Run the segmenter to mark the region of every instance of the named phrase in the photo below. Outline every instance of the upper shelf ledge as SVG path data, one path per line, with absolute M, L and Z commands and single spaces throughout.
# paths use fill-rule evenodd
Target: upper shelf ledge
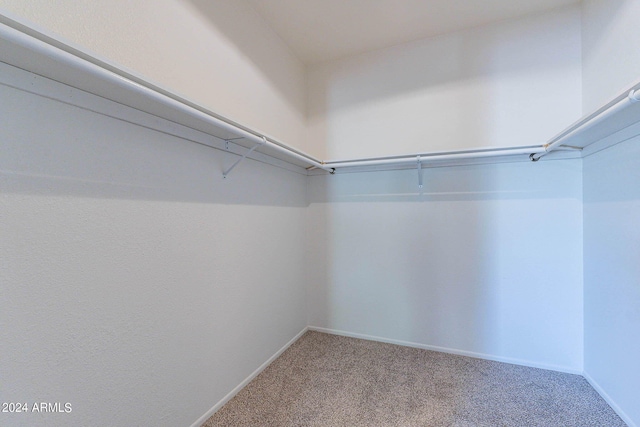
M 584 117 L 545 143 L 537 146 L 490 148 L 443 152 L 430 152 L 384 157 L 328 161 L 324 162 L 264 134 L 222 116 L 141 78 L 133 73 L 74 47 L 8 16 L 0 14 L 0 61 L 56 81 L 202 132 L 224 141 L 231 141 L 251 150 L 242 157 L 250 156 L 254 150 L 297 166 L 305 167 L 309 171 L 325 172 L 388 169 L 420 168 L 424 165 L 443 166 L 512 161 L 537 161 L 543 158 L 579 158 L 640 134 L 640 83 L 634 86 L 593 113 Z
M 603 149 L 640 134 L 640 84 L 637 84 L 594 112 L 582 118 L 551 139 L 547 143 L 536 146 L 478 149 L 446 152 L 424 153 L 384 157 L 332 161 L 323 163 L 337 170 L 364 170 L 374 168 L 392 169 L 397 168 L 421 168 L 424 163 L 439 166 L 447 166 L 480 163 L 512 161 L 538 161 L 544 157 L 553 153 L 549 158 L 560 159 L 582 157 Z
M 172 92 L 145 80 L 131 72 L 48 35 L 42 30 L 35 29 L 0 13 L 0 61 L 36 74 L 81 90 L 210 135 L 221 140 L 244 146 L 259 144 L 263 153 L 298 166 L 319 168 L 330 172 L 334 172 L 319 160 L 301 151 L 288 146 L 272 137 L 224 117 Z

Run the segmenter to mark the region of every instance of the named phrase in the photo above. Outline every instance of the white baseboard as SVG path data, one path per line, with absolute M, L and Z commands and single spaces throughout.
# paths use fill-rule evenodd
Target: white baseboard
M 520 359 L 500 357 L 491 355 L 423 344 L 368 335 L 327 328 L 308 326 L 301 331 L 231 391 L 190 426 L 199 427 L 218 410 L 230 400 L 304 334 L 309 330 L 336 335 L 386 343 L 441 352 L 519 365 L 575 374 L 583 376 L 629 427 L 639 427 L 611 398 L 597 382 L 587 373 L 575 369 L 554 365 L 542 364 Z
M 218 402 L 210 409 L 191 425 L 191 427 L 199 427 L 218 410 L 230 400 L 257 376 L 305 333 L 310 329 L 306 327 L 280 349 L 231 391 Z
M 412 342 L 385 338 L 381 337 L 343 331 L 333 329 L 309 326 L 309 330 L 331 334 L 387 343 L 410 347 L 423 349 L 452 354 L 466 356 L 481 359 L 501 362 L 555 371 L 579 375 L 584 373 L 580 370 L 569 367 L 539 363 L 531 361 L 519 359 L 502 357 L 486 354 L 435 346 Z
M 583 372 L 583 376 L 590 384 L 600 395 L 618 415 L 629 427 L 638 427 L 638 425 L 621 409 L 598 383 L 586 372 Z

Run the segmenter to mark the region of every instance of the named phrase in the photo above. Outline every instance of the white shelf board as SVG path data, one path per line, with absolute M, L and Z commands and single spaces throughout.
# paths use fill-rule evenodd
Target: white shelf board
M 573 135 L 569 136 L 562 144 L 566 146 L 571 146 L 583 148 L 583 156 L 588 155 L 594 151 L 594 144 L 598 145 L 598 150 L 618 143 L 638 134 L 638 124 L 640 124 L 640 102 L 627 102 L 625 107 L 621 109 L 616 109 L 616 104 L 626 101 L 630 93 L 640 89 L 640 83 L 637 83 L 621 93 L 615 98 L 592 113 L 585 116 L 547 142 L 553 142 L 563 136 L 575 131 Z M 613 110 L 616 111 L 601 120 L 594 120 L 599 116 Z M 601 144 L 605 140 L 607 141 L 605 145 Z
M 208 145 L 219 148 L 222 140 L 233 140 L 233 151 L 240 154 L 243 148 L 249 148 L 255 145 L 254 141 L 240 137 L 244 131 L 257 136 L 265 136 L 273 143 L 316 163 L 322 162 L 273 138 L 213 112 L 138 76 L 134 73 L 61 40 L 54 38 L 43 31 L 25 25 L 12 18 L 0 14 L 0 41 L 1 61 L 9 65 L 97 96 L 162 119 L 181 127 L 209 135 L 219 140 Z M 640 102 L 628 106 L 594 125 L 589 124 L 591 120 L 625 98 L 629 92 L 622 94 L 593 113 L 576 122 L 546 143 L 550 143 L 573 132 L 563 143 L 564 146 L 580 147 L 580 152 L 554 151 L 543 157 L 540 161 L 578 158 L 598 151 L 640 134 Z M 424 168 L 462 165 L 530 161 L 527 155 L 497 155 L 492 157 L 440 160 L 432 158 L 422 164 Z M 310 165 L 303 160 L 269 147 L 260 147 L 249 157 L 261 156 L 266 160 L 271 157 L 280 162 L 285 162 L 303 170 Z M 411 169 L 418 166 L 409 164 L 343 167 L 337 172 L 350 172 L 372 170 Z M 218 119 L 238 128 L 238 133 L 219 127 L 207 120 L 207 117 Z M 186 106 L 194 112 L 204 114 L 189 114 L 180 106 Z M 410 156 L 432 156 L 437 153 L 421 153 Z M 496 147 L 496 151 L 521 147 Z M 314 174 L 327 172 L 316 169 L 308 172 Z M 628 90 L 640 89 L 639 83 Z M 492 151 L 488 148 L 474 151 Z M 372 159 L 352 159 L 357 160 L 376 160 Z
M 254 146 L 255 142 L 241 138 L 240 134 L 216 126 L 206 119 L 185 113 L 183 109 L 176 108 L 162 99 L 171 100 L 232 125 L 243 131 L 259 136 L 265 136 L 271 142 L 314 161 L 318 160 L 299 150 L 290 147 L 265 133 L 257 131 L 220 115 L 137 75 L 133 72 L 74 46 L 70 43 L 56 39 L 40 30 L 34 29 L 0 14 L 0 61 L 32 73 L 155 116 L 210 135 L 221 140 L 234 140 L 234 143 L 247 148 Z M 305 162 L 273 149 L 261 147 L 257 151 L 301 167 L 309 166 Z M 144 91 L 133 90 L 137 88 L 151 89 L 146 92 L 159 96 L 146 96 Z M 11 38 L 5 36 L 10 33 Z

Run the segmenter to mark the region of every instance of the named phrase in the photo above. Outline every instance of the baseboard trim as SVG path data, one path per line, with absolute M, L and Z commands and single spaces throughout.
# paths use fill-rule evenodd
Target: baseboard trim
M 638 427 L 638 425 L 625 413 L 596 381 L 586 372 L 583 372 L 583 376 L 596 391 L 609 405 L 628 426 L 629 427 Z
M 512 364 L 537 368 L 579 375 L 584 373 L 580 370 L 574 369 L 569 367 L 556 365 L 543 364 L 526 360 L 502 357 L 486 354 L 448 348 L 406 341 L 391 339 L 382 337 L 350 332 L 322 327 L 309 326 L 308 330 L 343 336 L 367 340 L 394 344 L 408 347 L 424 349 L 433 351 L 464 356 Z
M 294 337 L 280 349 L 232 390 L 190 426 L 192 427 L 199 427 L 210 417 L 230 400 L 267 367 L 303 335 L 310 329 L 306 326 Z
M 580 375 L 584 377 L 597 392 L 629 427 L 639 427 L 615 402 L 606 392 L 587 372 L 556 365 L 542 364 L 520 359 L 500 357 L 487 354 L 429 345 L 413 342 L 386 338 L 382 337 L 350 332 L 328 328 L 309 326 L 303 329 L 265 362 L 191 425 L 191 427 L 199 427 L 209 418 L 230 400 L 303 335 L 308 331 L 315 331 L 324 333 L 392 344 L 470 357 L 543 369 Z

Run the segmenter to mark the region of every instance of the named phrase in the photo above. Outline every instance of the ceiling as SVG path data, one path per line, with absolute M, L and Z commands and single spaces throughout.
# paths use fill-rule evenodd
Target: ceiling
M 302 62 L 310 64 L 332 60 L 415 40 L 461 30 L 467 28 L 519 17 L 577 3 L 581 0 L 247 0 L 289 46 Z

